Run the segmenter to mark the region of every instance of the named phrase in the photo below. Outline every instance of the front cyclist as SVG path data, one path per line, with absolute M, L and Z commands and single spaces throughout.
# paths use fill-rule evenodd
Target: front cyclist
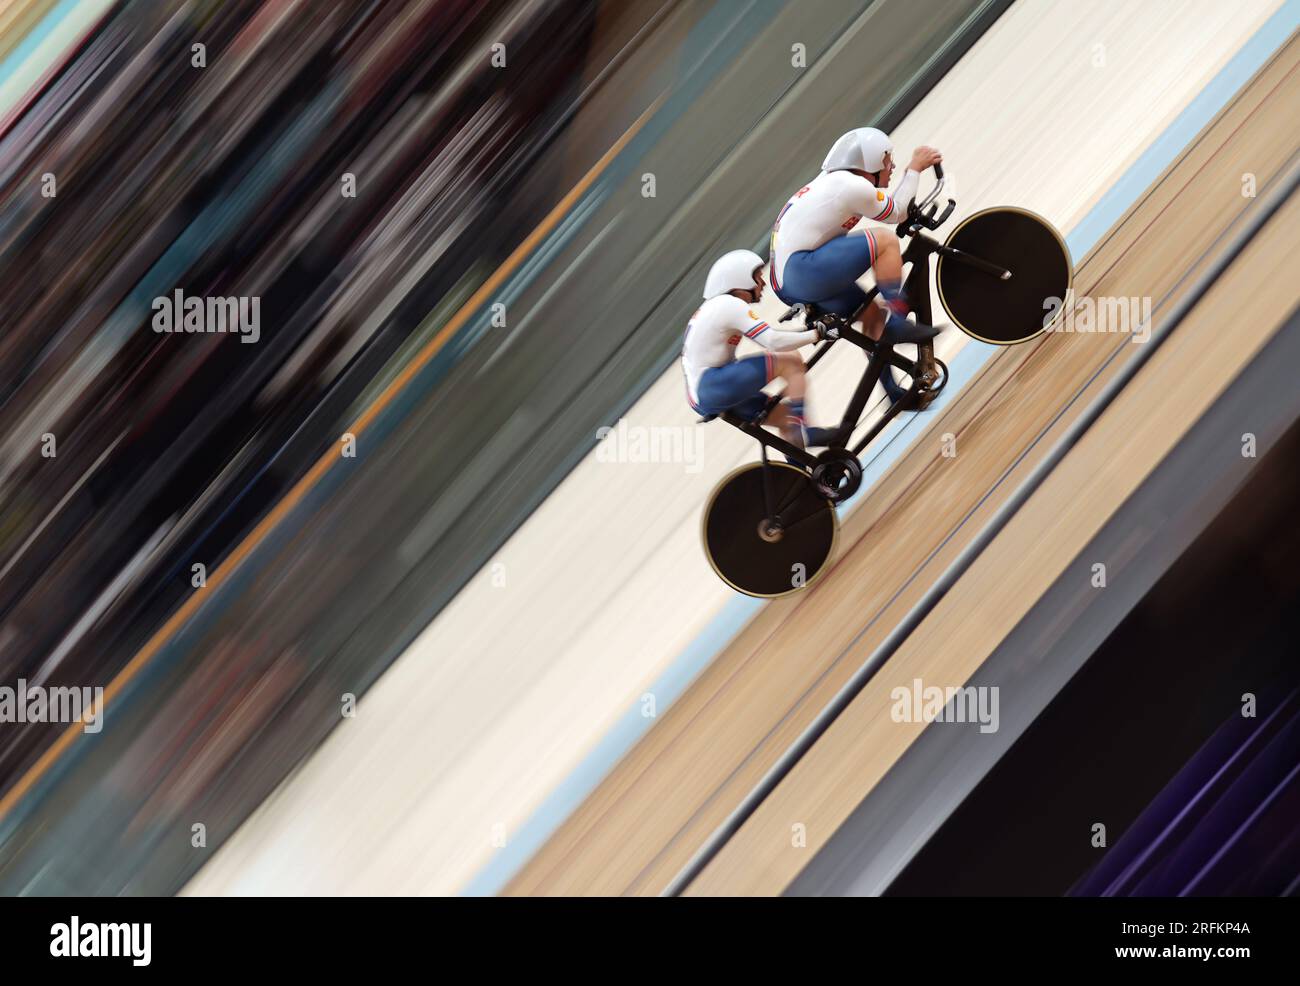
M 902 293 L 902 263 L 900 242 L 893 230 L 858 226 L 863 219 L 895 225 L 903 220 L 916 193 L 920 172 L 943 161 L 939 150 L 924 146 L 916 149 L 895 193 L 886 192 L 893 171 L 892 142 L 881 130 L 860 127 L 841 136 L 826 157 L 820 174 L 792 196 L 776 218 L 771 237 L 770 281 L 778 297 L 787 304 L 805 303 L 853 320 L 862 319 L 864 335 L 891 343 L 925 341 L 938 333 L 932 328 L 907 321 L 909 307 Z M 856 281 L 872 269 L 883 307 L 867 306 L 866 294 Z

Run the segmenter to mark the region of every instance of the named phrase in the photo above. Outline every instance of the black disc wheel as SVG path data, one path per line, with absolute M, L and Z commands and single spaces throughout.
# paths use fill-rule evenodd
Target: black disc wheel
M 1008 279 L 952 254 L 940 254 L 935 272 L 940 301 L 952 320 L 963 332 L 981 341 L 1001 345 L 1024 342 L 1044 332 L 1063 307 L 1072 283 L 1072 263 L 1067 245 L 1053 226 L 1040 216 L 1022 209 L 1001 206 L 972 214 L 954 229 L 945 246 L 1011 273 Z
M 774 598 L 795 592 L 811 583 L 821 572 L 832 555 L 839 525 L 832 502 L 820 494 L 808 472 L 785 463 L 770 462 L 765 470 L 761 463 L 749 464 L 731 473 L 714 489 L 704 511 L 702 536 L 707 559 L 720 578 L 737 591 L 756 597 Z

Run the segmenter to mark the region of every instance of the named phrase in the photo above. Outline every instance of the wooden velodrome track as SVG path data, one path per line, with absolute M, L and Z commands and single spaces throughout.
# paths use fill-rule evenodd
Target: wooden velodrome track
M 840 556 L 829 574 L 808 593 L 767 606 L 509 885 L 509 893 L 659 894 L 995 511 L 1087 403 L 1138 349 L 1123 336 L 1054 333 L 998 353 L 874 489 L 841 532 Z M 769 894 L 781 892 L 919 733 L 922 725 L 892 722 L 889 690 L 917 679 L 957 686 L 967 679 L 1037 597 L 1269 337 L 1298 300 L 1292 261 L 1300 239 L 1300 205 L 1293 201 L 1281 211 L 950 593 L 690 887 L 689 894 Z M 1243 175 L 1254 174 L 1262 194 L 1298 154 L 1295 120 L 1300 117 L 1300 41 L 1292 38 L 1076 268 L 1077 297 L 1151 297 L 1155 323 L 1170 309 L 1254 200 L 1243 195 Z M 792 847 L 791 824 L 806 825 L 807 846 Z M 943 435 L 956 435 L 957 456 L 941 455 Z

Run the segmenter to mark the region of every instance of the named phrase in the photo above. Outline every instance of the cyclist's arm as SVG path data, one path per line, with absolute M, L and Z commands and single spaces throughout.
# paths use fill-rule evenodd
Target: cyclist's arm
M 803 346 L 815 343 L 820 339 L 816 330 L 791 331 L 773 329 L 766 321 L 759 319 L 751 322 L 744 330 L 744 335 L 764 348 L 773 352 L 782 352 L 797 349 Z
M 901 222 L 905 217 L 917 191 L 920 175 L 909 168 L 904 174 L 897 188 L 893 193 L 883 190 L 876 190 L 877 213 L 873 214 L 869 212 L 863 213 L 866 217 L 878 222 L 893 224 Z

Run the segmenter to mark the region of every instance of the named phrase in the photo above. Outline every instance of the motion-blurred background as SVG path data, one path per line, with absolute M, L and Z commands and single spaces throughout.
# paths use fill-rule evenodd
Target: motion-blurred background
M 761 246 L 776 211 L 844 129 L 869 123 L 945 149 L 963 212 L 1006 202 L 1037 209 L 1066 233 L 1079 265 L 1253 78 L 1289 49 L 1297 5 L 959 0 L 395 0 L 316 3 L 249 0 L 16 0 L 0 12 L 0 686 L 105 688 L 102 732 L 67 723 L 0 721 L 0 889 L 9 894 L 500 892 L 728 643 L 764 614 L 714 583 L 694 541 L 699 507 L 716 477 L 753 455 L 743 439 L 693 424 L 674 362 L 707 265 L 723 249 Z M 961 872 L 962 835 L 950 826 L 908 870 L 895 892 L 1107 892 L 1085 838 L 1046 884 L 1006 879 L 1015 870 L 1041 875 L 1031 848 L 954 882 L 924 874 Z M 1177 749 L 1131 782 L 1097 780 L 1097 791 L 1126 791 L 1112 827 L 1125 831 L 1252 687 L 1247 674 L 1224 683 Z M 1293 519 L 1279 507 L 1274 530 L 1268 613 L 1240 617 L 1264 631 L 1269 696 L 1290 694 L 1294 634 L 1267 621 L 1294 608 Z M 187 295 L 260 299 L 260 337 L 154 331 L 154 298 Z M 595 462 L 599 434 L 620 421 L 672 429 L 687 452 L 675 462 Z M 1285 74 L 1262 111 L 1278 182 L 1295 151 L 1297 104 Z M 1202 178 L 1202 199 L 1173 209 L 1225 239 L 1251 204 L 1232 183 L 1217 210 Z M 1185 655 L 1205 636 L 1130 624 L 1127 660 Z M 1280 778 L 1270 790 L 1293 819 L 1296 710 L 1276 699 Z M 1030 818 L 1043 802 L 1025 780 L 973 798 L 964 812 Z M 951 332 L 944 350 L 972 388 L 993 354 Z M 843 363 L 813 399 L 827 417 L 855 368 Z M 1280 441 L 1266 487 L 1281 490 L 1295 446 Z M 878 479 L 925 423 L 893 433 Z M 841 880 L 807 889 L 850 893 L 848 862 L 821 859 Z M 1179 594 L 1163 582 L 1160 627 L 1177 620 Z M 875 618 L 839 590 L 836 606 L 860 626 Z M 821 625 L 799 609 L 766 608 L 792 627 Z M 1270 865 L 1295 877 L 1295 835 Z M 1172 259 L 1173 276 L 1193 272 L 1201 258 Z M 1248 538 L 1218 533 L 1224 553 Z M 771 728 L 755 722 L 746 750 Z

